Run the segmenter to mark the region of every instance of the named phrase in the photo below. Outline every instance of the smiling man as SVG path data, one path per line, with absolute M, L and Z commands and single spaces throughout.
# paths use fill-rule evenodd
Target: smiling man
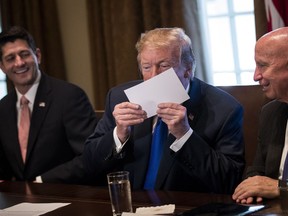
M 273 31 L 261 37 L 257 42 L 255 48 L 255 57 L 256 67 L 254 76 L 254 80 L 259 82 L 263 89 L 264 94 L 273 101 L 264 106 L 261 113 L 258 137 L 258 145 L 256 154 L 253 165 L 247 169 L 247 177 L 235 190 L 232 198 L 238 202 L 243 203 L 262 202 L 264 198 L 274 198 L 279 196 L 278 179 L 281 179 L 286 171 L 284 171 L 284 166 L 288 148 L 288 129 L 287 125 L 288 111 L 288 35 L 288 28 L 284 27 Z
M 60 80 L 55 79 L 41 72 L 39 68 L 41 61 L 41 51 L 36 46 L 32 37 L 25 29 L 16 26 L 0 33 L 0 67 L 7 76 L 13 83 L 15 88 L 6 95 L 0 102 L 0 180 L 7 180 L 70 183 L 85 183 L 84 173 L 81 157 L 85 139 L 93 130 L 97 123 L 95 113 L 92 106 L 83 90 L 76 86 Z

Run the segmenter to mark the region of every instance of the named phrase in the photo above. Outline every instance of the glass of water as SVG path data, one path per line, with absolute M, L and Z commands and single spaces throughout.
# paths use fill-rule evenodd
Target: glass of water
M 279 180 L 278 183 L 279 192 L 280 192 L 281 208 L 283 213 L 288 213 L 288 180 L 286 179 L 284 180 Z
M 107 174 L 107 178 L 109 190 L 110 197 L 112 208 L 113 216 L 120 216 L 124 212 L 133 212 L 132 203 L 131 192 L 131 188 L 129 178 L 129 172 L 127 171 L 117 171 L 119 172 L 115 172 Z

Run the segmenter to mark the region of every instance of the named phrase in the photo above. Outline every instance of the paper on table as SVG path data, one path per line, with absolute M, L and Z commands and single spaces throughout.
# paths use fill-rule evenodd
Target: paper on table
M 163 102 L 168 102 L 181 103 L 189 99 L 189 96 L 183 86 L 175 72 L 172 67 L 166 71 L 150 79 L 128 89 L 124 90 L 124 91 L 128 98 L 130 102 L 141 105 L 142 109 L 146 111 L 148 118 L 152 116 L 156 115 L 157 105 Z
M 50 211 L 52 211 L 58 208 L 63 207 L 70 204 L 71 203 L 21 203 L 16 205 L 0 210 L 0 216 L 20 216 L 18 215 L 25 216 L 36 216 L 44 214 Z
M 152 216 L 164 214 L 170 214 L 174 213 L 175 209 L 175 204 L 171 204 L 167 205 L 156 206 L 148 207 L 141 207 L 137 208 L 135 213 L 130 213 L 126 212 L 122 213 L 122 216 Z

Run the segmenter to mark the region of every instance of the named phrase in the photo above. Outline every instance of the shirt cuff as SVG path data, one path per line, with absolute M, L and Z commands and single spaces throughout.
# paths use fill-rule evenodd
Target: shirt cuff
M 183 146 L 188 139 L 189 139 L 193 132 L 193 129 L 191 128 L 179 139 L 177 139 L 171 144 L 170 149 L 174 151 L 175 152 L 179 151 Z
M 128 137 L 124 143 L 121 143 L 120 139 L 118 138 L 117 134 L 116 130 L 117 132 L 117 126 L 116 126 L 113 131 L 113 136 L 116 147 L 116 151 L 117 153 L 121 152 L 122 149 L 128 140 L 129 140 L 130 136 Z
M 33 182 L 39 183 L 43 183 L 41 176 L 37 176 L 35 181 Z

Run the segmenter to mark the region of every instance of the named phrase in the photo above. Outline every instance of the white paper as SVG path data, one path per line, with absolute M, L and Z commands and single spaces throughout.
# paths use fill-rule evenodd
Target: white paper
M 121 216 L 155 216 L 155 214 L 145 214 L 137 213 L 123 212 Z
M 158 206 L 146 207 L 141 207 L 137 208 L 135 213 L 131 213 L 125 212 L 122 213 L 122 216 L 152 216 L 159 215 L 170 214 L 174 213 L 175 209 L 175 204 L 171 204 L 167 205 Z
M 63 207 L 70 204 L 71 203 L 21 203 L 16 205 L 0 210 L 0 216 L 20 216 L 18 215 L 25 216 L 38 216 L 54 210 L 58 208 Z
M 146 111 L 148 118 L 152 116 L 156 115 L 157 107 L 159 103 L 167 102 L 171 102 L 180 104 L 185 101 L 189 99 L 189 96 L 183 86 L 175 72 L 173 68 L 171 68 L 166 71 L 150 79 L 128 89 L 124 90 L 124 91 L 128 98 L 130 102 L 141 105 L 142 109 Z
M 168 204 L 170 205 L 165 205 L 149 207 L 140 207 L 136 209 L 136 213 L 147 214 L 169 214 L 174 213 L 175 208 L 175 204 Z

